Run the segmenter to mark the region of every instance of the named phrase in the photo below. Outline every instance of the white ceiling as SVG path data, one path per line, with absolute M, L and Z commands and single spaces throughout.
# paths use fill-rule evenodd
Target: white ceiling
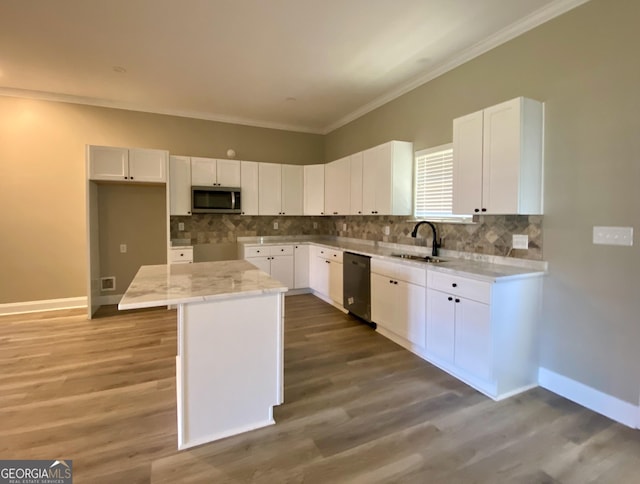
M 59 100 L 318 133 L 326 133 L 511 38 L 588 0 L 55 0 L 0 0 L 0 94 Z

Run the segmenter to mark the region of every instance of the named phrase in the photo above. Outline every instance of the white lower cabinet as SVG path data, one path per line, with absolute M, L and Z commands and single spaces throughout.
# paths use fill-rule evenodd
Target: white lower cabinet
M 425 342 L 425 326 L 426 296 L 425 292 L 426 276 L 425 269 L 373 259 L 371 263 L 371 312 L 372 320 L 380 327 L 395 334 L 417 346 L 423 349 Z
M 242 250 L 242 257 L 289 288 L 294 288 L 294 255 L 293 246 L 289 245 L 276 245 L 272 246 L 258 245 L 257 246 L 245 245 Z
M 330 300 L 342 307 L 343 303 L 343 264 L 342 259 L 343 251 L 315 246 L 311 246 L 309 255 L 310 263 L 309 265 L 310 269 L 309 280 L 311 289 L 325 298 Z
M 494 399 L 501 399 L 537 385 L 537 335 L 542 278 L 536 277 L 490 282 L 434 271 L 427 271 L 427 306 L 425 355 L 426 359 Z
M 294 289 L 310 288 L 309 278 L 310 274 L 310 260 L 309 262 L 310 245 L 305 244 L 294 245 Z

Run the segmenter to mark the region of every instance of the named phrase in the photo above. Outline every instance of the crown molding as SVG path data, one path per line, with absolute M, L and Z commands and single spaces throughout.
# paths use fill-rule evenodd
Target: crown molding
M 452 58 L 436 66 L 427 73 L 416 78 L 377 98 L 324 128 L 320 133 L 325 135 L 353 121 L 395 99 L 473 59 L 505 43 L 530 30 L 591 0 L 557 0 L 525 17 L 468 48 Z
M 48 92 L 31 90 L 0 87 L 0 96 L 13 97 L 84 105 L 117 109 L 148 113 L 181 117 L 226 123 L 254 127 L 305 133 L 314 134 L 324 134 L 322 129 L 312 128 L 304 126 L 283 124 L 282 123 L 268 122 L 246 118 L 210 113 L 163 109 L 154 109 L 123 102 L 118 102 L 101 99 Z

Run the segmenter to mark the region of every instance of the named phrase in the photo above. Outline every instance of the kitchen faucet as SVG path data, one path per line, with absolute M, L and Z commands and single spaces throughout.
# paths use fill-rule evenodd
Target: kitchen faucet
M 426 224 L 430 226 L 432 230 L 433 235 L 432 248 L 432 256 L 438 256 L 438 249 L 440 245 L 438 241 L 436 228 L 434 224 L 428 221 L 419 221 L 415 226 L 411 233 L 411 237 L 416 238 L 417 236 L 418 230 L 421 225 Z M 441 238 L 440 241 L 441 244 Z

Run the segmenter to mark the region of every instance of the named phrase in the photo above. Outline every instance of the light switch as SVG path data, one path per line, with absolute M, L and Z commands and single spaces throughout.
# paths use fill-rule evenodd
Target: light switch
M 179 222 L 178 225 L 178 230 L 180 231 L 184 231 L 184 224 L 183 222 Z
M 593 244 L 602 245 L 608 245 L 631 246 L 633 245 L 633 227 L 618 227 L 594 226 L 593 231 Z
M 528 239 L 528 235 L 517 234 L 513 234 L 512 237 L 512 248 L 515 249 L 521 249 L 528 250 L 528 246 L 529 242 Z
M 347 231 L 347 224 L 345 223 L 342 224 L 342 229 L 343 231 Z
M 273 224 L 273 228 L 274 230 L 278 230 L 279 225 L 278 222 L 274 222 Z
M 127 251 L 127 245 L 125 244 L 120 244 L 120 253 L 126 253 Z
M 390 233 L 390 227 L 388 226 L 384 226 L 384 230 L 383 228 L 384 235 L 389 235 Z

